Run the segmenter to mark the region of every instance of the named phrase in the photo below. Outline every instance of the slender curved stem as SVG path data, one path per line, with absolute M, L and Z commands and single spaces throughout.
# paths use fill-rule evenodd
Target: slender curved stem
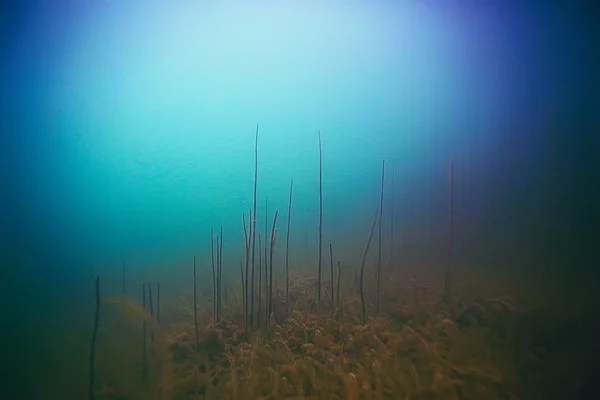
M 369 236 L 363 255 L 360 270 L 360 275 L 359 288 L 361 301 L 362 313 L 362 323 L 365 324 L 366 322 L 366 308 L 365 304 L 363 286 L 364 288 L 364 270 L 366 259 L 372 238 L 374 229 L 376 223 L 379 210 L 377 208 L 375 214 Z

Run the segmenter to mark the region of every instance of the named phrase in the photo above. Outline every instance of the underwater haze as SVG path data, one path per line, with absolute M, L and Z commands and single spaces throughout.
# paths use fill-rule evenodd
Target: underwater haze
M 556 303 L 585 302 L 594 265 L 592 220 L 598 176 L 591 164 L 597 143 L 598 57 L 593 38 L 595 10 L 574 6 L 524 7 L 507 2 L 427 1 L 57 1 L 23 1 L 2 17 L 6 116 L 2 136 L 2 267 L 8 342 L 6 390 L 11 399 L 81 399 L 87 396 L 89 344 L 94 314 L 94 276 L 100 277 L 103 298 L 125 291 L 140 302 L 143 282 L 161 282 L 166 319 L 181 297 L 191 303 L 193 261 L 195 256 L 200 308 L 214 312 L 210 233 L 222 231 L 222 274 L 229 293 L 225 309 L 233 308 L 245 255 L 243 221 L 253 207 L 254 168 L 257 161 L 256 235 L 270 236 L 274 212 L 278 212 L 274 262 L 282 286 L 291 179 L 293 188 L 289 257 L 292 274 L 315 276 L 319 257 L 319 142 L 322 146 L 323 229 L 322 240 L 323 275 L 329 277 L 329 243 L 346 272 L 360 267 L 374 213 L 381 210 L 383 236 L 374 235 L 365 268 L 376 269 L 378 247 L 383 247 L 385 268 L 395 271 L 444 268 L 446 263 L 479 271 L 498 270 L 550 299 L 557 293 L 574 296 Z M 150 398 L 143 389 L 116 397 L 121 386 L 98 373 L 97 398 Z M 100 341 L 115 327 L 101 320 Z M 385 159 L 383 211 L 380 207 L 382 163 Z M 111 364 L 99 349 L 98 363 Z M 451 159 L 456 168 L 449 182 Z M 237 318 L 232 310 L 223 318 Z

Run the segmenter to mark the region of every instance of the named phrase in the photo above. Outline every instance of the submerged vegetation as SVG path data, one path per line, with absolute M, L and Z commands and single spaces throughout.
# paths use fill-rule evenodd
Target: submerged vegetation
M 381 282 L 380 314 L 375 315 L 374 291 L 367 291 L 369 316 L 364 324 L 357 288 L 351 280 L 342 278 L 341 304 L 333 310 L 328 307 L 317 308 L 316 278 L 295 275 L 290 279 L 289 312 L 285 313 L 285 293 L 282 289 L 273 294 L 274 309 L 269 322 L 258 329 L 245 329 L 241 290 L 223 303 L 224 317 L 215 324 L 210 313 L 211 304 L 198 308 L 198 331 L 193 322 L 194 309 L 192 299 L 180 298 L 177 302 L 178 314 L 170 317 L 166 323 L 152 326 L 157 332 L 153 343 L 148 342 L 148 380 L 135 383 L 120 388 L 116 371 L 110 376 L 98 377 L 98 398 L 191 399 L 264 399 L 293 398 L 335 399 L 517 399 L 526 389 L 522 369 L 539 360 L 522 334 L 521 321 L 534 311 L 518 307 L 513 295 L 499 296 L 486 285 L 487 297 L 477 287 L 482 282 L 467 282 L 470 271 L 462 273 L 464 294 L 453 293 L 448 301 L 442 301 L 443 287 L 434 276 L 418 278 L 411 274 L 387 271 Z M 124 302 L 110 302 L 129 315 L 129 323 L 137 324 L 148 316 L 130 299 L 118 298 Z M 115 325 L 114 340 L 118 340 L 119 328 Z M 139 368 L 140 363 L 132 363 L 129 368 Z M 117 358 L 114 363 L 125 369 Z M 325 290 L 324 299 L 332 295 Z M 373 278 L 371 287 L 377 288 Z
M 257 236 L 258 125 L 255 140 L 253 204 L 248 216 L 242 215 L 245 257 L 239 266 L 224 265 L 222 227 L 216 238 L 211 227 L 212 297 L 199 299 L 196 286 L 196 259 L 189 265 L 193 283 L 185 297 L 160 299 L 159 286 L 154 300 L 150 284 L 144 284 L 141 304 L 125 291 L 125 266 L 123 272 L 122 294 L 104 299 L 102 303 L 103 332 L 99 335 L 98 361 L 94 360 L 95 333 L 90 364 L 90 399 L 167 399 L 180 400 L 203 399 L 345 399 L 349 400 L 410 399 L 503 399 L 534 398 L 529 371 L 538 369 L 544 358 L 525 322 L 537 312 L 515 291 L 501 285 L 495 271 L 489 270 L 483 279 L 474 269 L 451 267 L 454 161 L 450 162 L 449 246 L 445 262 L 440 267 L 405 265 L 391 246 L 388 266 L 382 266 L 382 230 L 385 163 L 382 163 L 381 196 L 369 230 L 360 267 L 351 269 L 334 259 L 333 246 L 329 244 L 329 274 L 322 272 L 323 187 L 322 180 L 321 136 L 319 132 L 319 234 L 317 267 L 290 265 L 288 256 L 291 221 L 293 180 L 290 180 L 288 212 L 286 224 L 284 271 L 273 264 L 273 253 L 278 235 L 276 210 L 268 233 L 266 208 L 264 237 Z M 370 265 L 366 260 L 377 224 L 377 265 Z M 111 344 L 118 342 L 128 349 L 111 350 Z M 390 237 L 393 244 L 394 227 L 391 223 Z M 170 312 L 160 303 L 169 303 Z M 393 199 L 390 207 L 393 220 Z

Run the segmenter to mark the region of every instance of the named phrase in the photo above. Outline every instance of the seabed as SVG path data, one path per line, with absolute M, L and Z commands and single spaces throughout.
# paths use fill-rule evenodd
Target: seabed
M 319 306 L 316 296 L 316 279 L 313 274 L 291 276 L 288 309 L 287 313 L 281 273 L 277 275 L 273 312 L 267 324 L 264 314 L 259 320 L 256 307 L 254 320 L 246 327 L 241 282 L 232 280 L 224 297 L 219 321 L 214 321 L 212 295 L 197 300 L 198 342 L 195 328 L 192 295 L 164 300 L 159 324 L 136 300 L 120 297 L 105 299 L 97 350 L 95 389 L 95 399 L 348 399 L 514 399 L 545 398 L 544 383 L 552 378 L 546 367 L 548 361 L 568 357 L 552 355 L 550 324 L 531 293 L 498 268 L 477 269 L 464 267 L 454 269 L 452 292 L 443 297 L 444 269 L 406 267 L 382 270 L 380 310 L 376 313 L 376 278 L 372 267 L 365 271 L 366 324 L 362 322 L 362 310 L 356 273 L 345 273 L 340 278 L 340 305 L 331 306 L 331 281 L 323 276 L 323 295 Z M 579 389 L 575 383 L 558 395 L 574 396 Z M 143 360 L 143 322 L 146 326 L 146 361 Z M 557 374 L 569 374 L 566 364 Z

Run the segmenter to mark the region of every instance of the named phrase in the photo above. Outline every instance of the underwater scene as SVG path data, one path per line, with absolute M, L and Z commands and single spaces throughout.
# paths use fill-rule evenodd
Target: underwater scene
M 3 15 L 5 109 L 0 150 L 3 188 L 0 203 L 2 337 L 0 399 L 190 400 L 315 399 L 373 400 L 600 399 L 597 227 L 598 171 L 591 163 L 598 155 L 598 96 L 597 7 L 580 4 L 535 7 L 508 1 L 158 1 L 21 1 Z

